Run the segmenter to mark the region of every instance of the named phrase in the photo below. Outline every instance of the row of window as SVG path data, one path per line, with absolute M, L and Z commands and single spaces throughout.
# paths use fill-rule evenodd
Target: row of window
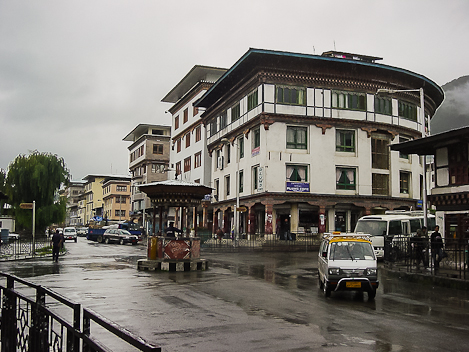
M 138 158 L 144 155 L 144 145 L 142 145 L 130 154 L 130 162 L 132 162 Z M 158 155 L 162 155 L 164 152 L 164 145 L 159 143 L 155 143 L 154 145 L 153 143 L 153 154 Z
M 212 136 L 219 131 L 223 130 L 224 128 L 228 126 L 228 111 L 224 111 L 219 117 L 213 119 L 209 124 L 210 127 L 209 136 Z M 258 90 L 256 89 L 249 94 L 248 93 L 247 100 L 247 110 L 248 112 L 255 108 L 258 104 Z M 230 113 L 231 118 L 230 123 L 233 123 L 241 117 L 241 112 L 240 103 L 239 101 L 229 109 L 231 114 Z
M 202 152 L 200 151 L 194 154 L 194 169 L 200 167 L 202 163 L 201 159 L 202 157 Z M 183 167 L 184 165 L 184 171 L 182 172 L 187 172 L 191 171 L 192 167 L 192 157 L 190 156 L 186 158 L 185 157 Z M 182 170 L 181 165 L 182 167 L 181 161 L 180 161 L 175 164 L 176 166 L 176 176 L 181 174 Z
M 117 209 L 116 211 L 115 209 L 115 216 L 117 217 L 121 217 L 125 218 L 126 214 L 126 210 L 121 210 Z
M 348 190 L 355 191 L 357 188 L 357 167 L 336 167 L 336 190 Z M 286 182 L 309 182 L 308 175 L 308 165 L 286 165 Z M 373 173 L 372 176 L 372 195 L 389 195 L 389 175 Z M 409 194 L 410 190 L 410 186 L 411 172 L 401 171 L 400 174 L 400 194 Z M 253 191 L 258 190 L 259 182 L 259 166 L 254 166 L 252 169 L 252 187 Z M 239 187 L 238 192 L 241 193 L 244 191 L 244 170 L 239 170 Z M 230 185 L 231 179 L 230 175 L 225 175 L 225 195 L 229 197 L 231 188 Z M 215 194 L 219 195 L 219 180 L 215 179 Z
M 189 148 L 191 144 L 191 132 L 187 132 L 182 138 L 178 138 L 175 142 L 176 146 L 176 151 L 178 154 L 181 150 L 182 140 L 183 138 L 185 141 L 185 148 Z M 195 143 L 199 142 L 201 139 L 202 130 L 201 126 L 197 126 L 195 129 Z
M 183 124 L 187 123 L 189 118 L 189 109 L 187 108 L 183 111 L 182 115 L 183 119 Z M 177 130 L 180 126 L 180 120 L 179 115 L 178 115 L 174 117 L 174 130 Z M 196 116 L 198 113 L 198 107 L 193 107 L 193 116 Z
M 384 134 L 374 133 L 371 139 L 372 159 L 372 168 L 389 170 L 389 150 L 390 138 Z M 286 149 L 307 149 L 308 143 L 308 127 L 296 126 L 287 126 L 286 135 Z M 336 151 L 341 152 L 356 153 L 356 130 L 348 130 L 336 129 Z M 217 150 L 215 165 L 215 169 L 224 167 L 220 163 L 220 157 L 223 157 L 222 163 L 230 164 L 231 158 L 231 150 L 230 145 L 226 145 L 224 155 L 221 154 L 221 150 Z M 254 156 L 259 153 L 260 143 L 260 130 L 256 129 L 252 131 L 251 155 Z M 237 142 L 240 159 L 244 157 L 244 137 L 238 137 Z M 400 157 L 404 159 L 409 159 L 409 154 L 400 153 Z M 404 142 L 410 139 L 405 137 L 400 137 L 400 142 Z
M 136 159 L 140 157 L 144 154 L 144 145 L 142 145 L 130 154 L 130 162 L 132 162 Z
M 140 176 L 146 174 L 147 170 L 147 166 L 147 165 L 142 165 L 140 166 L 135 168 L 131 170 L 131 173 L 132 177 Z M 154 173 L 164 173 L 165 171 L 165 164 L 153 163 L 154 164 L 149 164 L 148 166 L 151 167 L 151 172 Z
M 116 185 L 116 192 L 127 192 L 127 186 L 123 185 Z M 111 185 L 107 185 L 103 190 L 103 194 L 106 194 L 111 193 Z
M 332 90 L 332 108 L 361 111 L 367 111 L 367 94 L 358 92 L 340 91 Z M 275 101 L 279 104 L 306 106 L 306 88 L 302 87 L 282 86 L 276 86 L 276 94 Z M 398 101 L 398 116 L 413 121 L 417 121 L 417 106 L 403 101 Z M 392 115 L 392 99 L 388 97 L 375 96 L 374 101 L 374 111 L 379 114 Z M 225 111 L 217 118 L 213 119 L 210 123 L 210 131 L 209 136 L 212 136 L 219 131 L 223 130 L 228 124 L 227 111 Z M 258 105 L 258 93 L 257 89 L 248 95 L 248 112 Z M 240 107 L 239 102 L 231 108 L 231 123 L 240 118 Z

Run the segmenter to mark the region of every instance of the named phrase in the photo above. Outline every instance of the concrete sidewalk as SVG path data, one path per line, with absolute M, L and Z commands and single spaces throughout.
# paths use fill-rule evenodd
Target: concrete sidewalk
M 460 271 L 455 269 L 440 268 L 436 274 L 431 268 L 420 270 L 413 268 L 409 272 L 409 268 L 405 266 L 391 265 L 384 263 L 381 269 L 386 270 L 389 275 L 407 280 L 407 281 L 411 282 L 443 287 L 464 290 L 469 290 L 469 277 L 461 278 L 459 277 L 464 277 L 464 271 Z

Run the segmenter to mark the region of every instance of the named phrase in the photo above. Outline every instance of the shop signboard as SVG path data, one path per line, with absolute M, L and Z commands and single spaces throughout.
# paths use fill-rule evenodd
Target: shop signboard
M 287 181 L 286 184 L 286 192 L 300 192 L 309 193 L 310 191 L 310 186 L 309 182 L 295 182 Z

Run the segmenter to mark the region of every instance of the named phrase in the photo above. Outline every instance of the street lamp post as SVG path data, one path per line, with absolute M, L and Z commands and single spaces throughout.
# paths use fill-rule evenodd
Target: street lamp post
M 378 89 L 376 94 L 385 93 L 392 94 L 402 92 L 419 92 L 420 98 L 420 112 L 421 132 L 422 138 L 426 138 L 425 125 L 424 98 L 424 91 L 422 87 L 418 89 L 406 89 L 402 90 L 388 89 Z M 422 162 L 424 170 L 423 175 L 423 193 L 422 197 L 424 217 L 424 225 L 427 229 L 428 222 L 427 221 L 427 190 L 426 171 L 427 173 L 426 164 L 426 155 L 422 155 Z

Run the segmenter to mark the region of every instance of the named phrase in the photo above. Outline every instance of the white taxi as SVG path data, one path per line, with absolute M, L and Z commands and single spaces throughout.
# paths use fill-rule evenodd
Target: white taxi
M 372 245 L 370 237 L 362 234 L 344 233 L 335 233 L 331 234 L 325 234 L 321 242 L 318 258 L 318 267 L 319 283 L 326 297 L 330 296 L 332 291 L 352 290 L 367 291 L 369 299 L 374 299 L 379 283 L 377 274 L 377 260 Z

